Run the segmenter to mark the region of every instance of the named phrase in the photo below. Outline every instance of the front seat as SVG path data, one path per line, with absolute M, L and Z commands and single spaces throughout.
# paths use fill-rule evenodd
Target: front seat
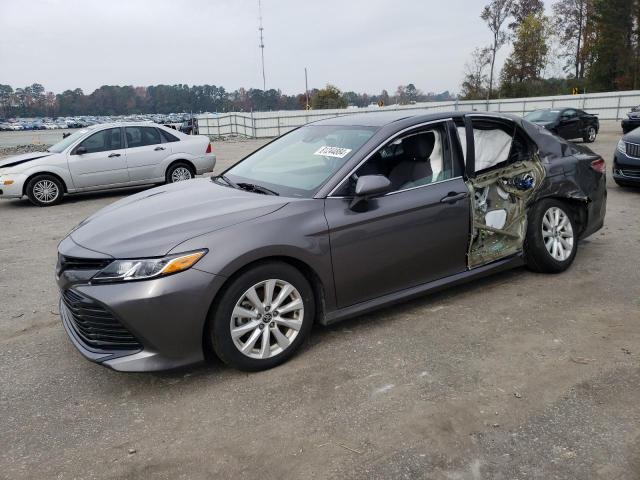
M 403 158 L 390 172 L 389 177 L 393 190 L 430 183 L 432 179 L 433 172 L 430 161 L 430 157 L 434 149 L 435 141 L 435 134 L 432 132 L 426 132 L 405 138 L 402 142 L 403 152 Z

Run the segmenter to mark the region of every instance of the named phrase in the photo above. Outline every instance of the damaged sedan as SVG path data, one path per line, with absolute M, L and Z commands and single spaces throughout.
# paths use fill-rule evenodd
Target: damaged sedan
M 606 208 L 605 162 L 588 148 L 571 144 L 518 117 L 486 113 L 399 111 L 338 117 L 303 126 L 275 139 L 217 177 L 163 186 L 117 201 L 82 222 L 60 244 L 56 275 L 61 294 L 60 309 L 63 325 L 74 344 L 86 358 L 120 371 L 148 371 L 178 367 L 203 360 L 210 352 L 232 366 L 246 371 L 272 368 L 290 358 L 310 334 L 313 322 L 326 325 L 420 295 L 522 265 L 538 272 L 557 273 L 566 270 L 575 259 L 579 242 L 602 227 Z

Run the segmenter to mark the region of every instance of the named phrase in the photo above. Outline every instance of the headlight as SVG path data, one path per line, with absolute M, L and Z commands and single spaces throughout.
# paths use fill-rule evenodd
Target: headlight
M 625 142 L 621 139 L 620 139 L 617 145 L 617 151 L 621 153 L 626 154 L 626 146 Z
M 199 251 L 170 255 L 161 258 L 116 260 L 99 272 L 92 278 L 92 282 L 100 283 L 109 282 L 117 282 L 149 279 L 172 274 L 187 270 L 200 260 L 207 253 L 207 249 Z

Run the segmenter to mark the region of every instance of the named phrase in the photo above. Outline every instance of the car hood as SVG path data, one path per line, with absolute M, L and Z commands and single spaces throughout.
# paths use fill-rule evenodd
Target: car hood
M 13 172 L 20 170 L 20 168 L 16 168 L 23 166 L 26 168 L 30 167 L 34 161 L 47 157 L 49 157 L 56 154 L 49 152 L 32 152 L 24 154 L 18 155 L 8 157 L 4 159 L 0 160 L 0 171 L 5 171 L 9 169 Z
M 121 200 L 99 211 L 79 224 L 70 234 L 74 242 L 85 248 L 117 258 L 153 257 L 166 255 L 172 248 L 188 239 L 272 213 L 287 204 L 287 200 L 280 197 L 247 192 L 216 184 L 206 177 L 147 190 Z

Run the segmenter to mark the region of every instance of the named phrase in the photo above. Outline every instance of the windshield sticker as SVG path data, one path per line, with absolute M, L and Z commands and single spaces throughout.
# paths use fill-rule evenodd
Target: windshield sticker
M 316 151 L 313 155 L 318 155 L 328 157 L 343 158 L 347 156 L 352 150 L 347 148 L 326 146 L 323 146 Z

